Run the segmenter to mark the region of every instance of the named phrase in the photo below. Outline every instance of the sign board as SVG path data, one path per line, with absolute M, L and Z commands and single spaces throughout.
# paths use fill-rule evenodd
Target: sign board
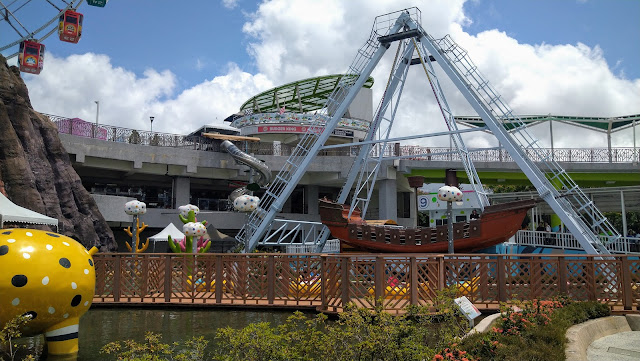
M 481 315 L 480 311 L 465 297 L 467 296 L 462 296 L 462 297 L 454 299 L 454 302 L 457 304 L 461 311 L 469 321 L 471 321 Z
M 317 134 L 321 134 L 325 128 L 323 127 L 315 127 L 295 125 L 270 125 L 262 126 L 262 125 L 258 127 L 258 133 L 306 133 L 307 131 L 311 131 Z M 333 136 L 344 137 L 353 137 L 355 133 L 351 130 L 339 129 L 335 129 L 331 132 Z

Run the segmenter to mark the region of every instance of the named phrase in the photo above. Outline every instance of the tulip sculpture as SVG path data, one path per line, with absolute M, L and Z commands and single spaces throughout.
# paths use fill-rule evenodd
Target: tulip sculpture
M 133 221 L 136 225 L 136 230 L 132 232 L 128 226 L 124 231 L 132 238 L 131 243 L 132 244 L 126 243 L 128 250 L 137 253 L 142 253 L 148 248 L 149 244 L 149 239 L 141 246 L 139 240 L 139 234 L 148 226 L 142 222 L 142 227 L 140 224 L 139 215 L 146 214 L 146 203 L 135 200 L 125 203 L 125 213 L 129 215 L 133 215 Z
M 179 241 L 174 240 L 168 235 L 168 242 L 169 246 L 174 253 L 203 253 L 207 252 L 211 245 L 210 240 L 204 240 L 204 234 L 207 232 L 206 227 L 207 221 L 198 222 L 196 216 L 199 212 L 199 207 L 189 204 L 179 207 L 180 212 L 179 217 L 183 224 L 183 233 L 185 234 L 185 238 Z M 194 237 L 200 237 L 194 245 Z

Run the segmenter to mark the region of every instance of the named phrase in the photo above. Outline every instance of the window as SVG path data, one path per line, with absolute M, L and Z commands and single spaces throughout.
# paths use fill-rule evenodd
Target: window
M 26 47 L 26 54 L 33 55 L 38 55 L 38 47 L 31 45 L 30 45 Z

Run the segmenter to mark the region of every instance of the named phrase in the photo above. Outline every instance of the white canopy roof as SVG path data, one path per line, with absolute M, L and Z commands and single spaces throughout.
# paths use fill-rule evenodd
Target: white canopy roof
M 173 240 L 181 240 L 186 236 L 182 232 L 175 227 L 173 223 L 168 224 L 162 231 L 155 235 L 148 238 L 154 242 L 164 241 L 168 241 L 168 235 L 170 235 Z
M 58 220 L 17 205 L 12 202 L 1 193 L 0 194 L 0 228 L 2 228 L 5 222 L 36 224 L 41 224 L 58 226 Z

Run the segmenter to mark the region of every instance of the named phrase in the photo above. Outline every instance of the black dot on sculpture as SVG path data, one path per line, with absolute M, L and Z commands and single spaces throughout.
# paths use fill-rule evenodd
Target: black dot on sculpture
M 60 265 L 64 267 L 65 268 L 70 268 L 71 264 L 69 260 L 70 259 L 65 258 L 61 258 L 59 261 Z
M 24 275 L 23 275 L 19 274 L 21 275 L 16 275 L 12 277 L 11 282 L 13 286 L 18 287 L 22 287 L 26 285 L 27 283 L 27 277 Z
M 33 320 L 37 317 L 37 313 L 34 311 L 29 311 L 25 313 L 24 312 L 23 316 L 28 317 L 31 319 L 29 320 Z
M 52 233 L 45 233 L 48 235 L 52 237 L 58 238 L 59 236 L 59 235 Z
M 9 235 L 13 232 L 11 231 L 6 231 L 1 233 L 4 235 Z
M 81 300 L 82 300 L 82 296 L 80 295 L 75 295 L 71 302 L 71 306 L 74 307 L 75 307 L 80 304 Z
M 93 263 L 92 259 L 88 259 L 89 265 L 93 267 L 94 264 Z
M 7 254 L 9 250 L 9 247 L 7 245 L 3 245 L 1 246 L 0 247 L 0 256 Z

